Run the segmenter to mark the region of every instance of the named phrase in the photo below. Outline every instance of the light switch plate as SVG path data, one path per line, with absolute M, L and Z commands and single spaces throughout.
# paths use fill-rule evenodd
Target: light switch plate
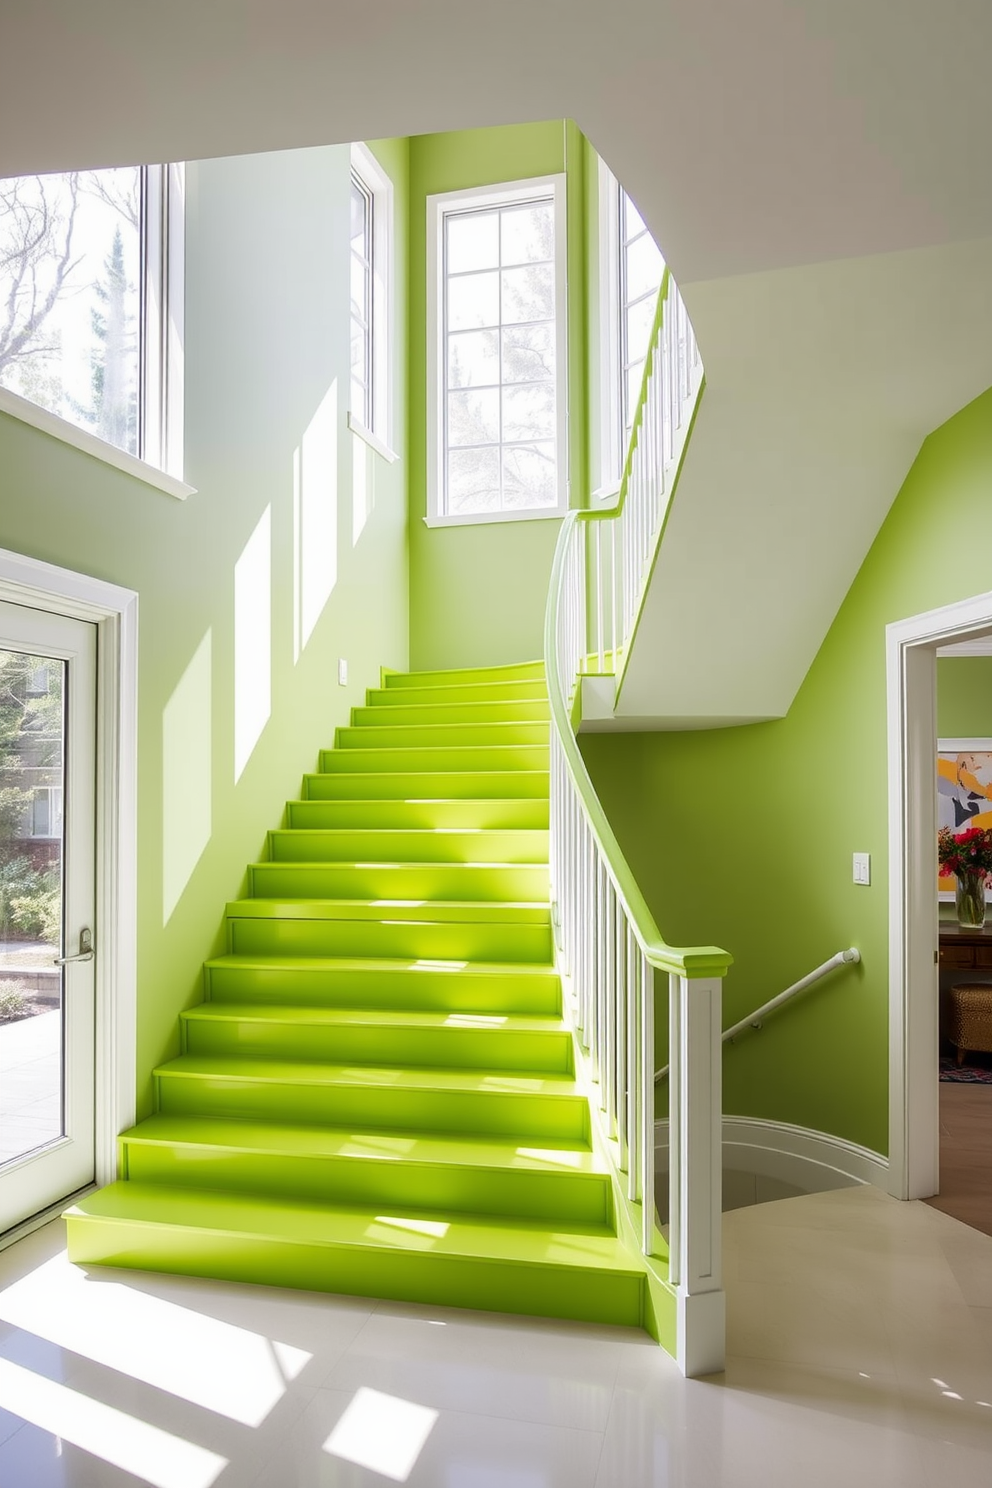
M 855 852 L 853 856 L 853 881 L 860 885 L 870 885 L 870 854 Z
M 338 659 L 338 684 L 344 686 L 348 684 L 348 661 L 345 659 Z

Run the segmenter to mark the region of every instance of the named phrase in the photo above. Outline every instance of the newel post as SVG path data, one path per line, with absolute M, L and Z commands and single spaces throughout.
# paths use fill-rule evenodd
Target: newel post
M 691 979 L 674 974 L 670 976 L 669 1019 L 670 1031 L 670 1279 L 677 1292 L 677 1360 L 685 1375 L 691 1377 L 721 1371 L 725 1362 L 725 1300 L 722 1277 L 722 982 L 720 978 Z

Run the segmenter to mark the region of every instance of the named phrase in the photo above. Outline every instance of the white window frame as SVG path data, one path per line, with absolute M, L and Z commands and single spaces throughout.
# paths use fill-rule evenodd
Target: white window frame
M 600 158 L 598 200 L 600 344 L 600 431 L 601 447 L 598 485 L 593 494 L 595 499 L 605 502 L 614 500 L 619 490 L 627 450 L 626 427 L 624 422 L 625 370 L 623 364 L 623 275 L 621 225 L 621 195 L 623 188 L 608 166 Z
M 567 310 L 568 306 L 566 174 L 556 174 L 432 195 L 427 197 L 427 460 L 427 511 L 424 521 L 430 527 L 557 519 L 565 515 L 569 507 L 568 450 Z M 444 284 L 444 217 L 449 213 L 517 204 L 549 194 L 553 201 L 555 230 L 556 429 L 557 499 L 553 506 L 525 510 L 449 515 L 444 509 L 444 407 L 442 377 L 445 363 Z
M 175 164 L 145 166 L 142 193 L 140 311 L 142 319 L 142 357 L 139 372 L 139 455 L 132 455 L 45 408 L 5 388 L 0 388 L 0 410 L 180 500 L 196 492 L 183 479 L 184 330 L 185 268 L 185 165 Z
M 593 494 L 595 499 L 605 502 L 614 500 L 619 490 L 625 453 L 622 445 L 620 376 L 620 306 L 619 181 L 600 157 L 598 172 L 599 181 L 598 202 L 600 341 L 600 464 L 598 485 Z
M 385 459 L 393 462 L 397 457 L 392 448 L 393 430 L 393 369 L 391 319 L 393 300 L 394 263 L 394 188 L 391 180 L 367 145 L 361 141 L 351 144 L 351 173 L 370 198 L 372 205 L 372 235 L 371 353 L 372 363 L 371 400 L 371 427 L 366 421 L 361 410 L 349 409 L 348 427 Z

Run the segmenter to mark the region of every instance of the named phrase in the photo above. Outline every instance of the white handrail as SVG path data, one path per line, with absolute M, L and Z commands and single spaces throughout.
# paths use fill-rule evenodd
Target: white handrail
M 722 1043 L 732 1042 L 738 1034 L 749 1028 L 759 1029 L 765 1017 L 811 985 L 841 965 L 858 963 L 861 959 L 859 949 L 851 947 L 837 953 L 812 971 L 727 1030 L 722 1035 Z M 670 1069 L 667 1065 L 655 1073 L 654 1081 L 657 1086 L 667 1075 Z

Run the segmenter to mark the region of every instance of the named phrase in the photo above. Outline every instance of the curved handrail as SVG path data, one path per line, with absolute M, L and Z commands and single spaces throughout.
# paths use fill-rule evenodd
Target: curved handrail
M 655 968 L 690 978 L 724 976 L 734 958 L 717 946 L 673 947 L 664 940 L 629 867 L 598 798 L 573 732 L 559 665 L 556 630 L 557 606 L 569 536 L 576 523 L 608 515 L 617 516 L 621 501 L 610 514 L 573 511 L 563 521 L 554 555 L 545 624 L 545 668 L 552 722 L 573 783 L 615 891 L 624 908 L 642 953 Z
M 641 386 L 616 504 L 603 511 L 580 510 L 569 512 L 561 524 L 554 556 L 545 617 L 544 642 L 545 668 L 553 726 L 572 782 L 618 898 L 625 908 L 639 946 L 652 966 L 670 973 L 695 978 L 725 975 L 734 958 L 717 946 L 673 947 L 664 940 L 629 868 L 600 803 L 572 729 L 568 701 L 574 680 L 561 677 L 557 629 L 563 593 L 566 558 L 575 532 L 583 524 L 617 523 L 623 518 L 630 491 L 635 451 L 641 434 L 651 377 L 667 302 L 674 283 L 667 265 L 663 274 L 642 375 Z M 674 484 L 653 541 L 655 548 L 660 543 L 674 491 Z M 618 635 L 613 636 L 614 666 L 618 647 Z M 623 649 L 625 662 L 628 648 L 625 634 Z M 650 577 L 650 563 L 644 585 Z

